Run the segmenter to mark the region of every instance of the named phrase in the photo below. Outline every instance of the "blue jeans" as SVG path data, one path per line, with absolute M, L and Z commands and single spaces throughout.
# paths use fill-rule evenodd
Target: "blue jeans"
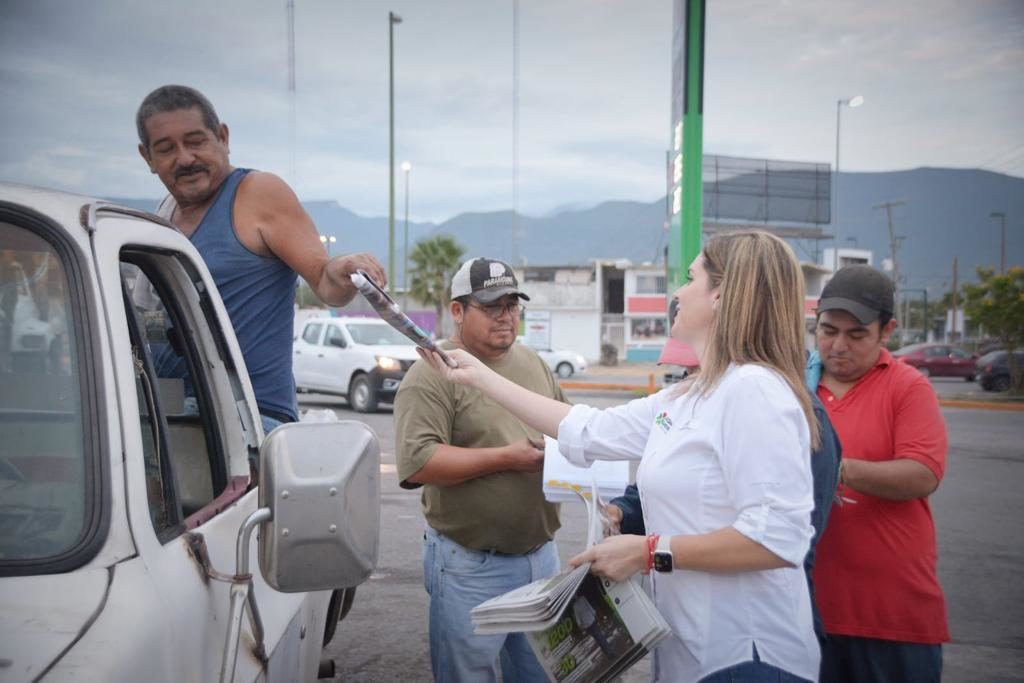
M 471 683 L 497 681 L 500 667 L 503 683 L 547 682 L 547 677 L 537 661 L 523 633 L 500 634 L 483 636 L 474 634 L 469 610 L 486 600 L 558 572 L 559 560 L 555 543 L 550 541 L 529 555 L 511 556 L 465 548 L 427 526 L 424 538 L 423 555 L 424 586 L 430 597 L 429 627 L 431 662 L 434 680 L 440 683 L 460 682 Z
M 269 435 L 272 430 L 284 423 L 279 420 L 261 413 L 260 416 L 265 436 Z
M 820 680 L 824 683 L 895 683 L 903 681 L 913 681 L 923 683 L 938 683 L 941 679 L 943 661 L 941 645 L 912 643 L 828 634 L 822 649 L 821 674 Z
M 717 671 L 701 679 L 699 683 L 808 683 L 806 679 L 797 676 L 777 667 L 765 663 L 760 658 L 755 645 L 752 654 L 753 660 Z

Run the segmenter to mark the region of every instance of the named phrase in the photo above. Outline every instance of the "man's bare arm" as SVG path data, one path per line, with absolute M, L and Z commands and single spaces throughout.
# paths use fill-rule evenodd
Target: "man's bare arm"
M 317 296 L 325 303 L 332 306 L 344 306 L 354 297 L 356 290 L 348 276 L 358 269 L 364 270 L 380 284 L 387 283 L 384 269 L 374 256 L 364 253 L 348 254 L 329 259 L 316 227 L 292 190 L 282 179 L 271 173 L 258 172 L 248 175 L 240 187 L 236 207 L 238 219 L 235 225 L 253 226 L 268 255 L 274 255 L 303 277 Z
M 856 491 L 889 500 L 902 501 L 927 497 L 937 489 L 940 481 L 929 468 L 920 462 L 906 458 L 877 462 L 844 457 L 842 461 L 841 482 Z

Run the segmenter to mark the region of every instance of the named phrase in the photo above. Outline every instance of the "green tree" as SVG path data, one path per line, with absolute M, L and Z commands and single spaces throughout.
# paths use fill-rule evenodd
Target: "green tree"
M 432 238 L 420 240 L 408 256 L 413 265 L 410 271 L 409 293 L 412 297 L 425 304 L 434 306 L 437 316 L 437 326 L 434 336 L 441 336 L 443 315 L 446 305 L 450 299 L 450 281 L 461 262 L 464 250 L 451 235 L 439 235 Z
M 1012 267 L 1004 274 L 997 274 L 993 267 L 981 267 L 977 268 L 978 284 L 964 284 L 964 311 L 990 334 L 998 338 L 1003 348 L 1011 351 L 1024 346 L 1024 267 Z M 1011 379 L 1011 392 L 1024 394 L 1024 368 L 1018 366 L 1014 353 L 1007 353 Z

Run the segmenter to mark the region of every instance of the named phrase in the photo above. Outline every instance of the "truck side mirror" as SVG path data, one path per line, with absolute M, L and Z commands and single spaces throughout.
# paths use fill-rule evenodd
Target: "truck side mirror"
M 380 451 L 377 436 L 369 427 L 355 420 L 325 423 L 293 423 L 279 426 L 265 439 L 260 449 L 259 508 L 270 508 L 270 520 L 260 523 L 259 560 L 261 572 L 269 585 L 281 592 L 301 592 L 353 587 L 366 580 L 378 561 L 380 516 Z

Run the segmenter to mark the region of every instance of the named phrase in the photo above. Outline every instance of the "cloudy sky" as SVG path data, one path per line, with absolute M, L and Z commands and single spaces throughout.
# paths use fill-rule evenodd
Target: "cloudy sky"
M 140 100 L 154 87 L 176 81 L 206 92 L 231 130 L 232 162 L 278 173 L 293 183 L 302 199 L 332 199 L 362 215 L 386 215 L 388 196 L 388 9 L 404 18 L 395 29 L 396 166 L 406 159 L 412 164 L 410 214 L 414 220 L 442 220 L 460 212 L 506 209 L 513 205 L 513 0 L 296 0 L 296 172 L 291 174 L 285 0 L 103 0 L 3 0 L 0 9 L 0 178 L 105 196 L 158 197 L 163 189 L 137 155 L 133 117 Z M 908 169 L 922 166 L 979 167 L 1024 177 L 1024 0 L 709 0 L 707 24 L 705 120 L 705 153 L 834 163 L 836 98 L 862 94 L 865 106 L 843 111 L 841 169 L 856 171 Z M 537 216 L 560 206 L 616 199 L 654 200 L 665 193 L 665 152 L 670 140 L 671 0 L 519 0 L 519 209 Z M 398 206 L 402 199 L 402 171 L 397 171 Z

